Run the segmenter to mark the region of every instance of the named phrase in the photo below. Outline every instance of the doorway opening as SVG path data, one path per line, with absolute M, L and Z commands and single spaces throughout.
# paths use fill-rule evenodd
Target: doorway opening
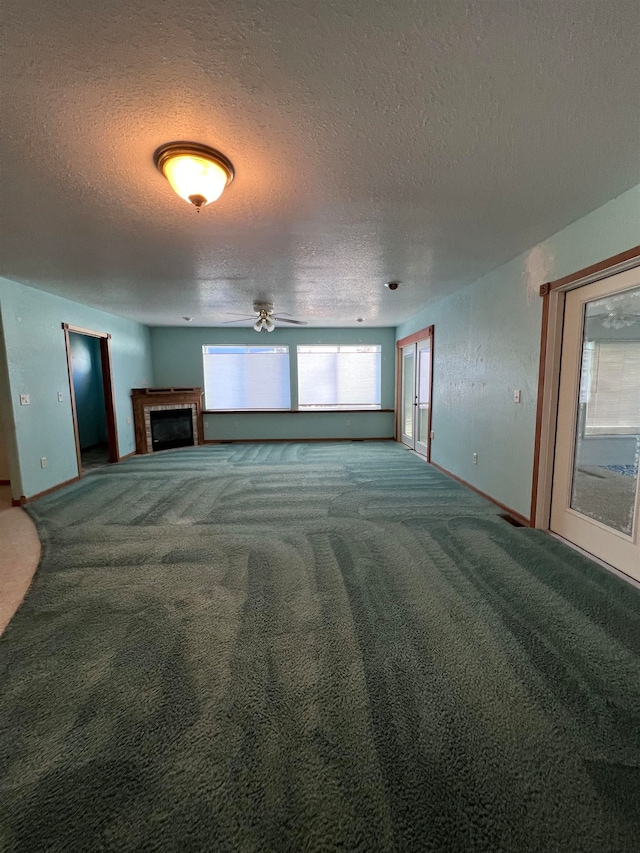
M 119 457 L 113 386 L 110 344 L 110 335 L 63 324 L 69 375 L 70 394 L 79 476 L 117 461 Z
M 640 311 L 640 252 L 633 251 L 592 269 L 544 287 L 543 338 L 532 508 L 535 526 L 547 529 L 635 580 L 640 580 Z
M 12 485 L 17 492 L 17 482 L 15 478 L 15 467 L 11 460 L 17 460 L 17 451 L 15 425 L 13 413 L 5 342 L 2 321 L 0 316 L 0 510 L 12 507 L 13 498 Z M 12 484 L 12 475 L 15 479 Z
M 431 326 L 397 342 L 397 415 L 396 438 L 409 448 L 430 461 L 431 453 L 431 445 L 433 361 L 433 331 L 435 327 Z
M 4 409 L 8 407 L 4 399 L 1 404 L 0 419 L 0 510 L 11 507 L 12 503 L 10 471 L 6 437 L 6 431 L 4 421 Z

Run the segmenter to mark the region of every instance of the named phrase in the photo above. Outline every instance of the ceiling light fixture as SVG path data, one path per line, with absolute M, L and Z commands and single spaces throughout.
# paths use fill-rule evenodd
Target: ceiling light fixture
M 606 328 L 612 328 L 615 330 L 619 330 L 624 327 L 633 325 L 638 319 L 638 317 L 623 314 L 619 314 L 613 311 L 602 321 L 602 325 Z
M 160 146 L 155 152 L 153 158 L 156 167 L 167 179 L 176 193 L 199 210 L 219 198 L 227 185 L 234 179 L 235 173 L 233 165 L 223 154 L 208 146 L 191 142 L 172 142 Z
M 253 327 L 255 331 L 259 332 L 263 331 L 268 332 L 274 332 L 275 326 L 271 319 L 267 314 L 267 312 L 262 312 L 259 318 Z

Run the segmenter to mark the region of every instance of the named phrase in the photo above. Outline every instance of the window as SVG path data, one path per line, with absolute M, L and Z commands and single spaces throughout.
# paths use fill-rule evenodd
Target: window
M 203 352 L 205 409 L 213 411 L 230 410 L 289 410 L 290 405 L 289 346 L 204 345 Z
M 381 409 L 381 345 L 314 345 L 297 347 L 298 371 L 298 406 L 300 410 Z
M 640 433 L 640 341 L 598 341 L 589 343 L 583 352 L 581 399 L 585 404 L 585 435 L 634 435 Z

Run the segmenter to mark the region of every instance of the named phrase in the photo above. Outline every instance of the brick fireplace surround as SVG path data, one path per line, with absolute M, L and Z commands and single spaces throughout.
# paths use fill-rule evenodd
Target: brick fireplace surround
M 153 452 L 152 444 L 150 412 L 192 408 L 194 445 L 204 444 L 202 409 L 202 390 L 198 387 L 172 387 L 170 388 L 132 388 L 132 398 L 136 448 L 136 454 L 145 454 Z

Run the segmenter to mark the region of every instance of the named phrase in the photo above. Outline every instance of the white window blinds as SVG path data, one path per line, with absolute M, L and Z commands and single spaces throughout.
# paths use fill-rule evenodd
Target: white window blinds
M 219 346 L 207 345 L 203 349 L 205 408 L 212 411 L 231 410 L 290 410 L 289 346 L 275 346 L 223 345 Z
M 588 343 L 583 354 L 583 362 L 581 395 L 586 405 L 585 435 L 609 435 L 640 434 L 640 341 L 597 341 Z
M 300 410 L 353 409 L 379 409 L 381 405 L 381 345 L 314 345 L 297 347 L 298 373 L 298 405 Z

